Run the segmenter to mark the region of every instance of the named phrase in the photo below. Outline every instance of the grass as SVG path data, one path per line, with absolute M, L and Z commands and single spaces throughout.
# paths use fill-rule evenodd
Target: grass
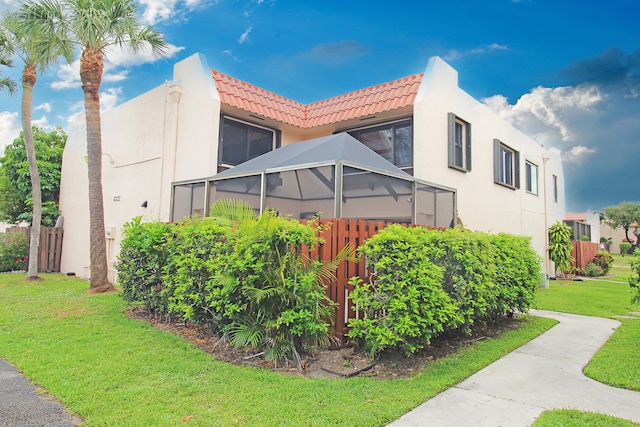
M 550 319 L 523 317 L 521 328 L 509 332 L 498 338 L 480 341 L 450 357 L 430 363 L 422 373 L 411 379 L 383 381 L 372 378 L 354 378 L 342 380 L 309 379 L 279 374 L 264 370 L 233 366 L 216 360 L 181 338 L 123 315 L 125 304 L 117 294 L 88 295 L 86 281 L 58 275 L 43 275 L 44 280 L 37 283 L 26 282 L 24 274 L 0 275 L 0 355 L 19 369 L 29 378 L 57 397 L 69 410 L 82 416 L 90 426 L 178 426 L 187 421 L 190 426 L 232 425 L 257 426 L 285 426 L 289 425 L 322 426 L 332 425 L 375 426 L 390 422 L 436 394 L 450 387 L 550 328 L 556 322 Z
M 640 315 L 633 315 L 640 312 L 640 305 L 631 304 L 632 292 L 627 281 L 631 271 L 629 264 L 631 257 L 614 256 L 613 277 L 609 277 L 581 282 L 573 281 L 551 281 L 549 289 L 540 289 L 538 296 L 538 308 L 555 311 L 610 318 L 614 318 L 622 323 L 612 336 L 584 369 L 585 375 L 603 383 L 640 392 L 640 358 L 638 358 L 638 344 L 640 340 Z M 538 427 L 571 426 L 614 426 L 639 425 L 615 418 L 617 425 L 608 416 L 572 411 L 548 411 L 534 425 Z
M 547 427 L 635 427 L 639 425 L 631 421 L 596 413 L 588 412 L 584 412 L 573 410 L 558 410 L 556 411 L 549 411 L 544 413 L 539 417 L 534 425 L 536 427 L 544 426 Z

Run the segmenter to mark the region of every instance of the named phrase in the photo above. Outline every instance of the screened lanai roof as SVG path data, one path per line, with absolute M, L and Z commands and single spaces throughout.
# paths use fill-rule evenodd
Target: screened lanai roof
M 286 145 L 213 176 L 206 181 L 206 189 L 208 205 L 221 198 L 241 199 L 251 204 L 258 213 L 267 208 L 274 209 L 283 214 L 302 219 L 318 215 L 329 217 L 339 217 L 409 223 L 447 227 L 455 217 L 456 207 L 455 190 L 419 180 L 403 171 L 347 133 L 341 133 Z M 193 187 L 193 183 L 182 185 Z M 186 187 L 180 190 L 189 191 Z
M 216 175 L 212 180 L 218 180 L 241 176 L 255 175 L 264 172 L 273 172 L 285 170 L 300 169 L 311 166 L 332 165 L 339 161 L 350 166 L 361 167 L 368 170 L 377 172 L 407 180 L 414 180 L 414 178 L 391 163 L 347 133 L 340 133 L 287 145 L 236 166 Z

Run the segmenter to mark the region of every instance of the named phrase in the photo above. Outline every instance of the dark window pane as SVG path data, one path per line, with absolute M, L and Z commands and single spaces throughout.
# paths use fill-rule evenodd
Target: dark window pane
M 274 132 L 269 130 L 256 127 L 246 124 L 227 119 L 224 119 L 222 142 L 222 153 L 220 163 L 234 166 L 273 150 Z
M 229 120 L 225 120 L 223 130 L 223 136 L 222 141 L 223 145 L 222 154 L 222 163 L 226 164 L 235 165 L 239 164 L 246 160 L 247 154 L 247 133 L 245 127 L 238 123 Z
M 367 129 L 350 131 L 349 134 L 390 162 L 399 167 L 408 167 L 412 166 L 412 156 L 413 136 L 412 125 L 410 121 L 390 124 Z
M 249 134 L 249 151 L 248 160 L 254 158 L 271 151 L 273 144 L 273 136 L 272 132 L 266 130 L 255 128 L 251 129 L 250 127 Z
M 409 125 L 405 125 L 395 128 L 395 160 L 394 164 L 399 167 L 412 165 L 412 127 Z

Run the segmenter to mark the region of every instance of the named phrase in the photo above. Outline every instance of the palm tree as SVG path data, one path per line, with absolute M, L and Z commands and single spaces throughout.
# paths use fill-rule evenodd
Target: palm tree
M 10 46 L 6 35 L 4 29 L 0 28 L 0 66 L 11 67 L 12 65 Z M 0 91 L 7 90 L 11 94 L 15 93 L 16 87 L 16 83 L 11 78 L 7 77 L 2 77 L 2 74 L 0 72 Z
M 102 152 L 100 107 L 99 92 L 107 49 L 113 46 L 124 47 L 136 52 L 146 47 L 150 47 L 155 57 L 162 56 L 167 46 L 162 35 L 154 30 L 152 26 L 145 26 L 136 18 L 137 7 L 133 0 L 64 0 L 60 3 L 56 0 L 42 0 L 38 3 L 29 3 L 32 8 L 31 14 L 62 26 L 70 41 L 81 49 L 80 75 L 84 97 L 87 140 L 90 230 L 90 292 L 105 292 L 113 289 L 107 278 L 108 269 L 106 251 L 102 181 Z
M 25 64 L 23 69 L 21 81 L 23 90 L 21 107 L 22 123 L 26 152 L 32 188 L 32 206 L 33 204 L 28 268 L 27 275 L 30 280 L 38 280 L 38 255 L 42 208 L 41 188 L 32 129 L 32 109 L 33 89 L 37 79 L 37 71 L 43 72 L 46 67 L 52 65 L 62 56 L 71 61 L 72 54 L 71 45 L 65 42 L 64 36 L 60 34 L 57 28 L 39 20 L 30 20 L 25 11 L 26 5 L 22 5 L 16 12 L 7 12 L 2 17 L 2 26 L 10 42 L 11 51 L 19 56 Z

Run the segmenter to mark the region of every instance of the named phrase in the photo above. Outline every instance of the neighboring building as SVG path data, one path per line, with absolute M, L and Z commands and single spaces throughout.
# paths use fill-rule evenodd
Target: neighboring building
M 583 240 L 583 236 L 588 237 L 590 242 L 600 243 L 601 232 L 600 219 L 599 214 L 592 211 L 589 211 L 584 213 L 567 213 L 564 223 L 570 226 L 574 230 L 573 240 Z
M 531 236 L 533 246 L 542 258 L 546 257 L 547 227 L 565 218 L 563 169 L 559 155 L 544 148 L 493 113 L 490 109 L 459 88 L 457 72 L 438 57 L 431 58 L 425 72 L 306 105 L 294 101 L 210 69 L 201 55 L 196 54 L 174 65 L 174 79 L 103 114 L 102 119 L 104 206 L 111 280 L 121 238 L 122 224 L 141 214 L 148 220 L 170 221 L 188 213 L 206 214 L 211 198 L 211 178 L 224 170 L 281 147 L 307 140 L 347 132 L 386 159 L 397 169 L 454 195 L 451 215 L 468 229 Z M 61 271 L 89 277 L 89 225 L 87 191 L 86 136 L 84 121 L 76 121 L 70 130 L 63 159 L 60 206 L 66 224 Z M 550 272 L 548 258 L 543 270 Z

